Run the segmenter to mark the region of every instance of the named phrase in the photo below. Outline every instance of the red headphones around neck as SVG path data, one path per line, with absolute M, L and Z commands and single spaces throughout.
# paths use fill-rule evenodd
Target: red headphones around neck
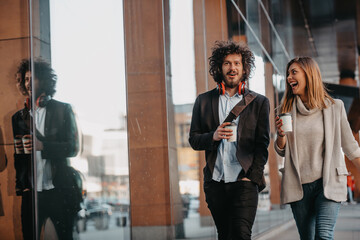
M 246 83 L 245 81 L 241 81 L 239 86 L 238 88 L 238 92 L 239 94 L 243 94 L 245 93 L 245 89 Z M 223 82 L 217 84 L 218 86 L 220 96 L 221 95 L 225 94 L 225 86 Z
M 51 96 L 45 95 L 41 95 L 37 98 L 36 102 L 36 106 L 41 107 L 45 107 L 50 100 L 51 100 Z M 29 97 L 25 99 L 25 103 L 24 104 L 26 108 L 30 109 L 31 107 L 31 100 Z

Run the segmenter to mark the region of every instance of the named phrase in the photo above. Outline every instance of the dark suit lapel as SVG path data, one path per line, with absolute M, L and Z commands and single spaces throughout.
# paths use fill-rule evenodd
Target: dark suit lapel
M 248 117 L 250 115 L 245 113 L 249 111 L 249 108 L 245 108 L 256 98 L 256 94 L 247 90 L 244 95 L 244 104 L 240 107 L 242 107 L 239 120 L 237 131 L 237 137 L 238 142 L 240 141 L 242 134 L 242 130 L 246 131 L 246 129 L 244 127 Z M 237 144 L 237 152 L 236 154 L 239 161 L 241 165 L 245 172 L 247 172 L 249 168 L 251 163 L 247 161 L 244 161 L 244 159 L 240 157 L 239 156 L 239 144 Z
M 46 108 L 46 114 L 45 118 L 44 135 L 47 136 L 48 136 L 49 125 L 50 126 L 52 121 L 53 115 L 54 114 L 52 110 L 54 108 L 50 107 L 53 105 L 53 100 L 51 100 L 47 103 Z
M 212 104 L 212 110 L 213 118 L 215 122 L 216 127 L 220 125 L 219 120 L 219 111 L 218 113 L 219 107 L 218 108 L 219 102 L 219 94 L 217 89 L 214 89 L 212 92 L 211 98 Z
M 232 109 L 235 111 L 234 114 L 241 115 L 239 119 L 238 128 L 238 137 L 240 137 L 246 121 L 248 114 L 242 114 L 242 113 L 247 110 L 245 109 L 256 97 L 257 96 L 248 90 L 246 90 L 243 101 L 241 101 L 240 107 L 236 108 L 238 109 Z M 237 113 L 240 111 L 240 114 Z

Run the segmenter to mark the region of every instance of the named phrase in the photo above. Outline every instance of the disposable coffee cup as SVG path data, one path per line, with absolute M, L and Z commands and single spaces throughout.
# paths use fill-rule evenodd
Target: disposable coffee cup
M 279 116 L 282 121 L 283 125 L 282 126 L 282 130 L 285 132 L 292 132 L 292 118 L 290 113 L 282 113 L 284 114 L 280 114 Z
M 15 150 L 16 154 L 20 154 L 24 153 L 23 143 L 22 140 L 22 136 L 20 135 L 21 136 L 16 136 L 14 139 Z
M 22 141 L 24 148 L 24 153 L 27 154 L 31 154 L 32 148 L 31 139 L 31 135 L 25 135 L 22 137 Z
M 228 139 L 226 140 L 229 142 L 235 142 L 237 139 L 237 127 L 235 123 L 231 123 L 231 125 L 228 125 L 224 127 L 232 130 L 232 134 L 234 134 Z

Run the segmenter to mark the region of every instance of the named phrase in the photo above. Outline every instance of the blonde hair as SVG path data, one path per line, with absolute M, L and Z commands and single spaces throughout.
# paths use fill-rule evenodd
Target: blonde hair
M 305 73 L 306 83 L 306 87 L 305 91 L 307 96 L 308 102 L 308 107 L 311 109 L 317 108 L 322 109 L 327 107 L 326 103 L 326 99 L 330 100 L 331 103 L 335 103 L 334 102 L 333 98 L 328 94 L 327 90 L 322 81 L 321 74 L 319 67 L 315 60 L 310 57 L 296 57 L 290 61 L 287 65 L 286 69 L 286 80 L 289 75 L 288 71 L 290 67 L 293 63 L 297 63 Z M 287 80 L 286 81 L 286 87 L 284 95 L 281 101 L 280 113 L 284 113 L 289 112 L 292 110 L 293 103 L 296 97 L 293 93 L 290 85 Z

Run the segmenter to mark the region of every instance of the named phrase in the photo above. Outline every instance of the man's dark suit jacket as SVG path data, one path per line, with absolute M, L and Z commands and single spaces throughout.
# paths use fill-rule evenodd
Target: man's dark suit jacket
M 244 95 L 251 94 L 255 96 L 255 99 L 249 103 L 243 98 L 243 104 L 248 104 L 245 109 L 240 114 L 237 133 L 237 150 L 236 155 L 238 160 L 243 168 L 239 175 L 238 179 L 246 177 L 258 185 L 260 192 L 265 186 L 265 182 L 263 177 L 264 165 L 266 164 L 268 156 L 269 134 L 269 100 L 263 96 L 247 89 Z M 204 181 L 211 181 L 214 168 L 217 156 L 217 152 L 220 141 L 213 141 L 213 135 L 217 128 L 221 124 L 219 121 L 219 90 L 216 88 L 212 90 L 199 95 L 196 100 L 194 105 L 190 130 L 189 142 L 194 150 L 205 150 L 206 158 L 206 165 L 204 169 Z
M 51 161 L 53 182 L 55 187 L 63 187 L 67 188 L 72 183 L 67 182 L 72 178 L 67 177 L 63 172 L 68 170 L 68 158 L 77 155 L 79 148 L 79 136 L 74 114 L 70 105 L 52 99 L 47 102 L 46 106 L 46 112 L 44 130 L 44 136 L 40 136 L 40 132 L 36 134 L 38 139 L 43 142 L 43 149 L 41 152 L 42 158 Z M 31 170 L 31 154 L 15 154 L 16 184 L 17 190 L 21 192 L 24 188 L 28 188 L 32 189 Z M 17 135 L 21 135 L 30 134 L 30 120 L 29 109 L 26 107 L 14 114 L 12 118 L 13 132 L 14 137 Z

